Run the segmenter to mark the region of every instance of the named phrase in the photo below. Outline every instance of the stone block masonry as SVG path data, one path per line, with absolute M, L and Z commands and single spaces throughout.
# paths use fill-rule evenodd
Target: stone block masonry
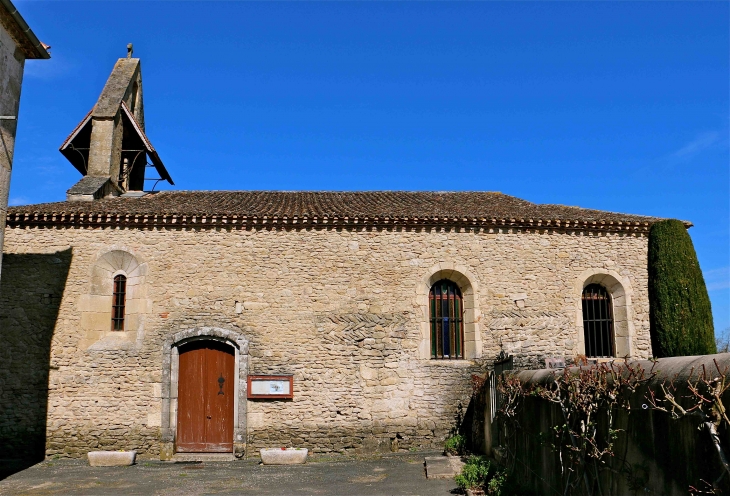
M 1 22 L 0 25 L 0 116 L 13 118 L 0 120 L 0 257 L 1 253 L 4 226 L 7 213 L 7 208 L 15 138 L 25 57 L 21 49 L 17 47 L 15 42 Z M 1 5 L 0 9 L 5 9 Z
M 12 4 L 5 1 L 0 7 L 0 117 L 0 186 L 0 259 L 2 255 L 3 237 L 7 213 L 8 199 L 20 100 L 25 60 L 41 58 L 46 59 L 50 57 L 46 46 L 39 42 L 35 35 Z
M 91 450 L 136 449 L 141 456 L 160 456 L 163 407 L 163 345 L 171 335 L 190 328 L 213 327 L 235 331 L 249 340 L 248 374 L 294 374 L 294 400 L 246 402 L 246 454 L 256 456 L 260 448 L 288 446 L 308 448 L 314 453 L 387 451 L 441 446 L 461 407 L 465 410 L 471 398 L 471 377 L 503 350 L 528 363 L 555 356 L 571 358 L 582 352 L 581 289 L 588 278 L 605 277 L 622 287 L 626 304 L 626 347 L 634 357 L 650 357 L 645 235 L 551 230 L 418 228 L 374 229 L 196 229 L 34 228 L 19 227 L 6 230 L 6 269 L 0 288 L 0 322 L 5 342 L 3 357 L 22 364 L 30 354 L 47 375 L 47 393 L 41 383 L 29 386 L 22 368 L 0 367 L 0 439 L 11 439 L 20 432 L 16 418 L 23 409 L 41 411 L 47 395 L 46 425 L 41 424 L 46 454 L 79 457 Z M 428 317 L 423 302 L 424 283 L 433 275 L 469 279 L 474 296 L 468 323 L 480 334 L 473 360 L 433 360 L 427 355 Z M 110 331 L 110 285 L 98 284 L 99 274 L 116 271 L 113 252 L 129 253 L 136 261 L 120 260 L 119 264 L 144 267 L 143 276 L 129 278 L 135 300 L 125 332 Z M 65 253 L 62 284 L 50 261 Z M 28 343 L 28 338 L 47 334 L 48 344 Z

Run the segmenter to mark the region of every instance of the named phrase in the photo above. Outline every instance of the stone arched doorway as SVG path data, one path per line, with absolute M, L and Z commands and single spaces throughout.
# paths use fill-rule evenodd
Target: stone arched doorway
M 248 340 L 238 332 L 212 327 L 201 327 L 178 332 L 165 341 L 163 349 L 162 405 L 162 443 L 160 453 L 161 459 L 170 459 L 177 452 L 196 452 L 200 451 L 215 452 L 226 451 L 240 457 L 245 454 L 246 440 L 246 411 L 248 360 Z M 207 367 L 212 370 L 219 366 L 230 368 L 231 380 L 227 385 L 225 379 L 220 385 L 220 391 L 209 391 L 212 401 L 227 405 L 228 398 L 221 402 L 219 397 L 219 392 L 230 395 L 231 405 L 218 407 L 231 409 L 230 420 L 212 419 L 206 420 L 222 422 L 217 433 L 206 442 L 205 427 L 193 426 L 203 432 L 202 443 L 191 442 L 190 431 L 190 423 L 179 425 L 182 405 L 183 413 L 190 413 L 190 402 L 186 405 L 185 395 L 190 396 L 191 388 L 201 387 L 194 378 L 195 374 L 189 374 L 184 371 L 190 367 L 200 366 L 207 360 L 220 363 Z M 181 353 L 186 353 L 182 363 L 183 375 L 181 383 Z M 225 437 L 224 442 L 218 442 L 217 437 Z M 210 372 L 221 373 L 223 369 Z M 178 439 L 182 431 L 183 439 Z M 203 394 L 201 389 L 197 394 Z
M 177 452 L 198 453 L 233 453 L 233 448 L 235 353 L 234 347 L 216 340 L 200 339 L 179 346 L 177 419 L 175 448 Z

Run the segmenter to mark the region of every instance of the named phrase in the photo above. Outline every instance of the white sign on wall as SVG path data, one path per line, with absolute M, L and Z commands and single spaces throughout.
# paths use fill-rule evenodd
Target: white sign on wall
M 289 399 L 293 398 L 293 376 L 275 376 L 253 375 L 248 377 L 248 398 L 253 399 Z

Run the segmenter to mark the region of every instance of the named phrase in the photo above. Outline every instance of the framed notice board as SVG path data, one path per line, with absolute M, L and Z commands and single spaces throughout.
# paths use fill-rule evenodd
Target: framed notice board
M 247 380 L 248 384 L 248 399 L 293 399 L 293 375 L 249 375 Z

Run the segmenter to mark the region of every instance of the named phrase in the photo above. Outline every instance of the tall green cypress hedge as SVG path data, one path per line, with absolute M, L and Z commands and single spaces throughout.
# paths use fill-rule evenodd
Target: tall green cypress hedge
M 663 220 L 652 225 L 649 236 L 648 259 L 651 338 L 654 356 L 663 357 L 711 354 L 716 353 L 711 305 L 704 280 L 692 241 L 683 223 L 677 220 Z

